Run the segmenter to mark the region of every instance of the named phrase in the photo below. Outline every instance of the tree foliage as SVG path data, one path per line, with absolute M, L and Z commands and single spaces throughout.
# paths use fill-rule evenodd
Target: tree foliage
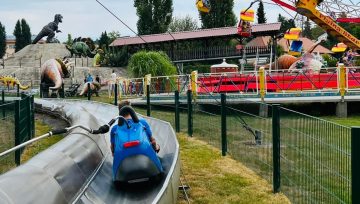
M 137 15 L 139 18 L 137 24 L 138 33 L 141 35 L 150 34 L 165 33 L 167 30 L 172 18 L 173 6 L 173 0 L 135 0 L 134 5 L 137 11 Z
M 31 34 L 30 27 L 27 23 L 25 19 L 21 19 L 21 22 L 19 19 L 17 22 L 13 33 L 16 39 L 15 44 L 15 52 L 19 51 L 20 50 L 31 43 Z
M 30 27 L 24 18 L 23 20 L 22 18 L 21 22 L 21 26 L 23 39 L 24 47 L 30 44 L 31 44 L 31 34 Z
M 170 23 L 168 31 L 171 32 L 189 31 L 197 30 L 198 28 L 197 21 L 190 16 L 188 15 L 184 17 L 173 17 L 171 23 Z
M 287 19 L 283 16 L 280 13 L 278 17 L 278 22 L 282 23 L 281 24 L 280 32 L 283 33 L 284 33 L 290 29 L 296 27 L 295 24 L 295 23 L 294 19 Z
M 119 36 L 121 36 L 119 31 L 112 31 L 108 33 L 109 43 L 110 44 L 116 39 L 121 37 Z
M 0 21 L 0 58 L 3 58 L 6 52 L 6 35 L 5 26 L 2 25 Z
M 108 49 L 109 43 L 110 45 L 110 40 L 106 31 L 104 32 L 102 32 L 100 38 L 98 42 L 99 46 L 99 48 L 104 49 Z
M 223 1 L 215 0 L 209 0 L 211 5 L 211 11 L 208 13 L 200 12 L 200 17 L 202 24 L 202 28 L 211 28 L 226 27 L 233 26 L 237 23 L 237 19 L 233 11 L 234 4 L 234 0 L 221 0 Z
M 67 37 L 66 45 L 71 46 L 72 46 L 73 42 L 73 40 L 71 34 L 68 34 Z
M 153 76 L 164 76 L 173 75 L 177 73 L 176 68 L 171 62 L 169 58 L 166 54 L 162 52 L 157 52 L 151 51 L 147 52 L 145 51 L 141 51 L 136 53 L 131 57 L 129 61 L 128 68 L 133 77 L 143 77 L 148 74 L 150 74 Z
M 261 24 L 266 23 L 267 20 L 265 16 L 264 6 L 262 1 L 260 1 L 259 6 L 257 12 L 257 16 L 258 24 Z
M 303 36 L 309 38 L 309 39 L 313 39 L 313 37 L 311 31 L 311 25 L 308 17 L 304 24 Z

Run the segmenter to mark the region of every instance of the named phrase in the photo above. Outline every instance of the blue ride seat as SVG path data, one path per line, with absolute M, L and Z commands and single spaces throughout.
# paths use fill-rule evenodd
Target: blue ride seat
M 135 115 L 136 119 L 129 119 L 125 122 L 120 120 L 117 129 L 116 127 L 114 138 L 114 142 L 115 146 L 114 150 L 113 169 L 113 181 L 127 182 L 132 183 L 130 182 L 144 181 L 149 179 L 152 177 L 159 175 L 163 172 L 163 168 L 159 159 L 150 142 L 148 137 L 142 124 L 138 122 L 138 119 Z
M 303 42 L 301 41 L 293 41 L 291 44 L 289 51 L 289 54 L 295 56 L 300 56 L 301 54 L 301 53 L 303 46 Z

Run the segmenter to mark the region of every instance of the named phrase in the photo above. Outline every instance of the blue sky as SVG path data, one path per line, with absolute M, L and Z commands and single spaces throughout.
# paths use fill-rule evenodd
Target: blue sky
M 7 34 L 12 35 L 17 19 L 25 18 L 30 25 L 32 34 L 36 34 L 41 30 L 44 25 L 53 20 L 55 14 L 60 13 L 64 18 L 59 27 L 62 32 L 57 34 L 57 38 L 62 41 L 66 40 L 68 32 L 74 37 L 82 36 L 87 37 L 98 38 L 103 31 L 119 31 L 122 36 L 130 35 L 133 36 L 134 34 L 119 22 L 104 9 L 94 0 L 1 0 L 0 9 L 0 21 L 6 28 Z M 136 30 L 136 24 L 137 20 L 136 11 L 133 5 L 133 0 L 101 0 L 101 2 L 109 8 L 133 29 Z M 198 13 L 195 4 L 195 0 L 173 0 L 174 8 L 173 16 L 184 16 L 189 15 L 198 20 Z M 275 22 L 279 13 L 290 18 L 284 11 L 277 6 L 273 5 L 265 4 L 265 11 L 268 22 Z M 235 0 L 234 12 L 238 16 L 240 10 L 246 8 L 251 2 L 251 0 Z M 256 9 L 258 5 L 256 5 L 252 8 Z

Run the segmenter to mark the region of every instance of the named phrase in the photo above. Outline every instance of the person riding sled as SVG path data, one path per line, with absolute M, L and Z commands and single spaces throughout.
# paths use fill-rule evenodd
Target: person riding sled
M 113 177 L 114 181 L 127 182 L 151 178 L 162 174 L 163 169 L 157 154 L 160 150 L 160 146 L 156 144 L 156 142 L 152 135 L 150 127 L 143 117 L 139 119 L 134 110 L 130 107 L 128 102 L 124 102 L 119 104 L 119 115 L 122 117 L 118 120 L 118 124 L 112 127 L 110 135 L 111 145 L 111 150 L 114 158 L 113 161 Z

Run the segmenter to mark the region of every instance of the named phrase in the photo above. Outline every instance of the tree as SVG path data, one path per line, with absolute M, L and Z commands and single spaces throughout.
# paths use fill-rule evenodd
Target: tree
M 0 58 L 3 58 L 6 52 L 6 33 L 5 28 L 1 23 L 0 21 Z
M 115 40 L 121 36 L 119 31 L 112 31 L 108 33 L 109 43 L 110 44 Z
M 27 46 L 27 45 L 31 44 L 31 34 L 30 27 L 27 23 L 25 19 L 22 19 L 21 22 L 22 37 L 23 43 L 23 47 Z
M 266 23 L 267 19 L 266 19 L 264 10 L 264 6 L 262 1 L 260 1 L 259 6 L 257 12 L 257 16 L 258 24 L 261 24 Z
M 233 26 L 237 23 L 237 19 L 233 11 L 234 4 L 234 0 L 224 0 L 220 1 L 216 0 L 210 0 L 211 10 L 209 13 L 200 12 L 200 17 L 202 24 L 202 28 L 211 28 L 226 27 Z
M 106 32 L 102 32 L 99 40 L 99 47 L 103 49 L 107 49 L 109 45 L 109 38 L 107 32 L 105 31 Z
M 170 23 L 168 31 L 171 32 L 189 31 L 197 30 L 198 28 L 197 21 L 190 16 L 188 15 L 183 18 L 181 17 L 173 17 L 171 23 Z
M 311 29 L 311 34 L 314 40 L 315 39 L 316 39 L 320 36 L 326 32 L 319 26 L 317 25 L 312 28 Z
M 290 29 L 296 27 L 295 25 L 295 21 L 292 19 L 287 19 L 280 14 L 279 14 L 278 18 L 278 22 L 282 23 L 281 24 L 280 33 L 284 33 Z
M 134 8 L 135 6 L 137 11 L 137 15 L 139 18 L 137 24 L 138 33 L 141 35 L 150 34 L 165 33 L 167 30 L 172 18 L 173 4 L 172 0 L 134 0 Z
M 16 52 L 22 49 L 23 48 L 22 46 L 23 42 L 22 37 L 21 25 L 20 20 L 18 20 L 15 26 L 15 28 L 13 33 L 16 39 L 15 44 L 15 52 Z
M 73 40 L 71 34 L 68 34 L 67 37 L 66 45 L 71 46 L 73 44 Z
M 304 25 L 303 36 L 309 38 L 309 39 L 313 39 L 313 37 L 311 31 L 311 25 L 308 17 L 307 20 L 306 20 Z
M 148 52 L 144 51 L 140 51 L 131 56 L 130 61 L 129 59 L 128 69 L 133 77 L 143 77 L 148 74 L 150 74 L 153 76 L 164 76 L 173 75 L 177 73 L 176 68 L 172 63 L 170 59 L 166 54 L 162 52 L 158 52 L 150 51 Z

